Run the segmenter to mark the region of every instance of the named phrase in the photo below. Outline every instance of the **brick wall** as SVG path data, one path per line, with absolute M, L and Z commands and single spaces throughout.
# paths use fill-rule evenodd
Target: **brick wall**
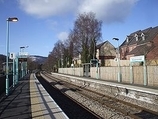
M 148 56 L 146 56 L 148 60 L 157 59 L 158 59 L 158 51 L 157 53 L 158 49 L 158 34 L 154 39 L 152 45 L 151 43 L 152 47 L 155 47 L 146 55 Z

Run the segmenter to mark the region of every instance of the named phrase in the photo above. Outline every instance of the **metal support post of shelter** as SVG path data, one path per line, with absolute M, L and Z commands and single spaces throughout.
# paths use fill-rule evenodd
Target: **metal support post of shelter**
M 16 75 L 15 84 L 18 84 L 19 76 L 19 71 L 18 67 L 19 69 L 18 61 L 18 57 L 15 58 L 16 70 Z
M 12 67 L 13 71 L 12 69 L 13 73 L 12 71 L 13 75 L 13 87 L 15 87 L 15 53 L 10 53 L 10 59 L 12 59 L 12 65 L 13 63 Z
M 24 75 L 28 74 L 27 73 L 27 62 L 24 62 L 25 68 Z
M 24 71 L 23 62 L 21 62 L 21 79 L 24 75 Z
M 15 87 L 15 59 L 13 59 L 13 87 Z

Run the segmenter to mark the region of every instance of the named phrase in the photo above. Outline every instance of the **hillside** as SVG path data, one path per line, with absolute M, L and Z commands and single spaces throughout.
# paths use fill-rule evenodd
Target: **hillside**
M 47 57 L 39 56 L 35 55 L 31 55 L 27 58 L 30 58 L 33 62 L 37 62 L 38 64 L 42 64 L 46 61 Z

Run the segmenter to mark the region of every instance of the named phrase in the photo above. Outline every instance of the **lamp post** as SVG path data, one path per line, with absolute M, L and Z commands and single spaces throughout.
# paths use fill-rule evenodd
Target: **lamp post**
M 121 82 L 121 76 L 120 63 L 120 57 L 119 44 L 119 39 L 118 38 L 114 38 L 112 39 L 118 41 L 118 82 Z
M 9 70 L 8 72 L 9 68 L 8 64 L 9 50 L 9 22 L 17 22 L 18 20 L 18 18 L 14 17 L 13 18 L 9 18 L 5 21 L 7 21 L 7 27 L 6 40 L 6 95 L 10 94 L 9 93 L 9 80 L 8 76 Z

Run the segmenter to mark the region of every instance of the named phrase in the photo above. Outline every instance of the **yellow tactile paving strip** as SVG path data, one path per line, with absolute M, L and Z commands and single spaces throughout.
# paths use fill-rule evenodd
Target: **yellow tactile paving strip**
M 41 106 L 38 104 L 40 103 L 39 100 L 38 96 L 40 96 L 36 93 L 38 93 L 38 91 L 36 87 L 35 82 L 36 81 L 32 73 L 30 76 L 30 92 L 31 104 L 32 118 L 33 119 L 44 119 L 43 112 Z
M 68 119 L 68 118 L 65 114 L 56 103 L 49 95 L 47 92 L 40 83 L 37 79 L 35 75 L 36 74 L 31 74 L 30 77 L 30 92 L 31 104 L 32 118 L 35 119 Z

